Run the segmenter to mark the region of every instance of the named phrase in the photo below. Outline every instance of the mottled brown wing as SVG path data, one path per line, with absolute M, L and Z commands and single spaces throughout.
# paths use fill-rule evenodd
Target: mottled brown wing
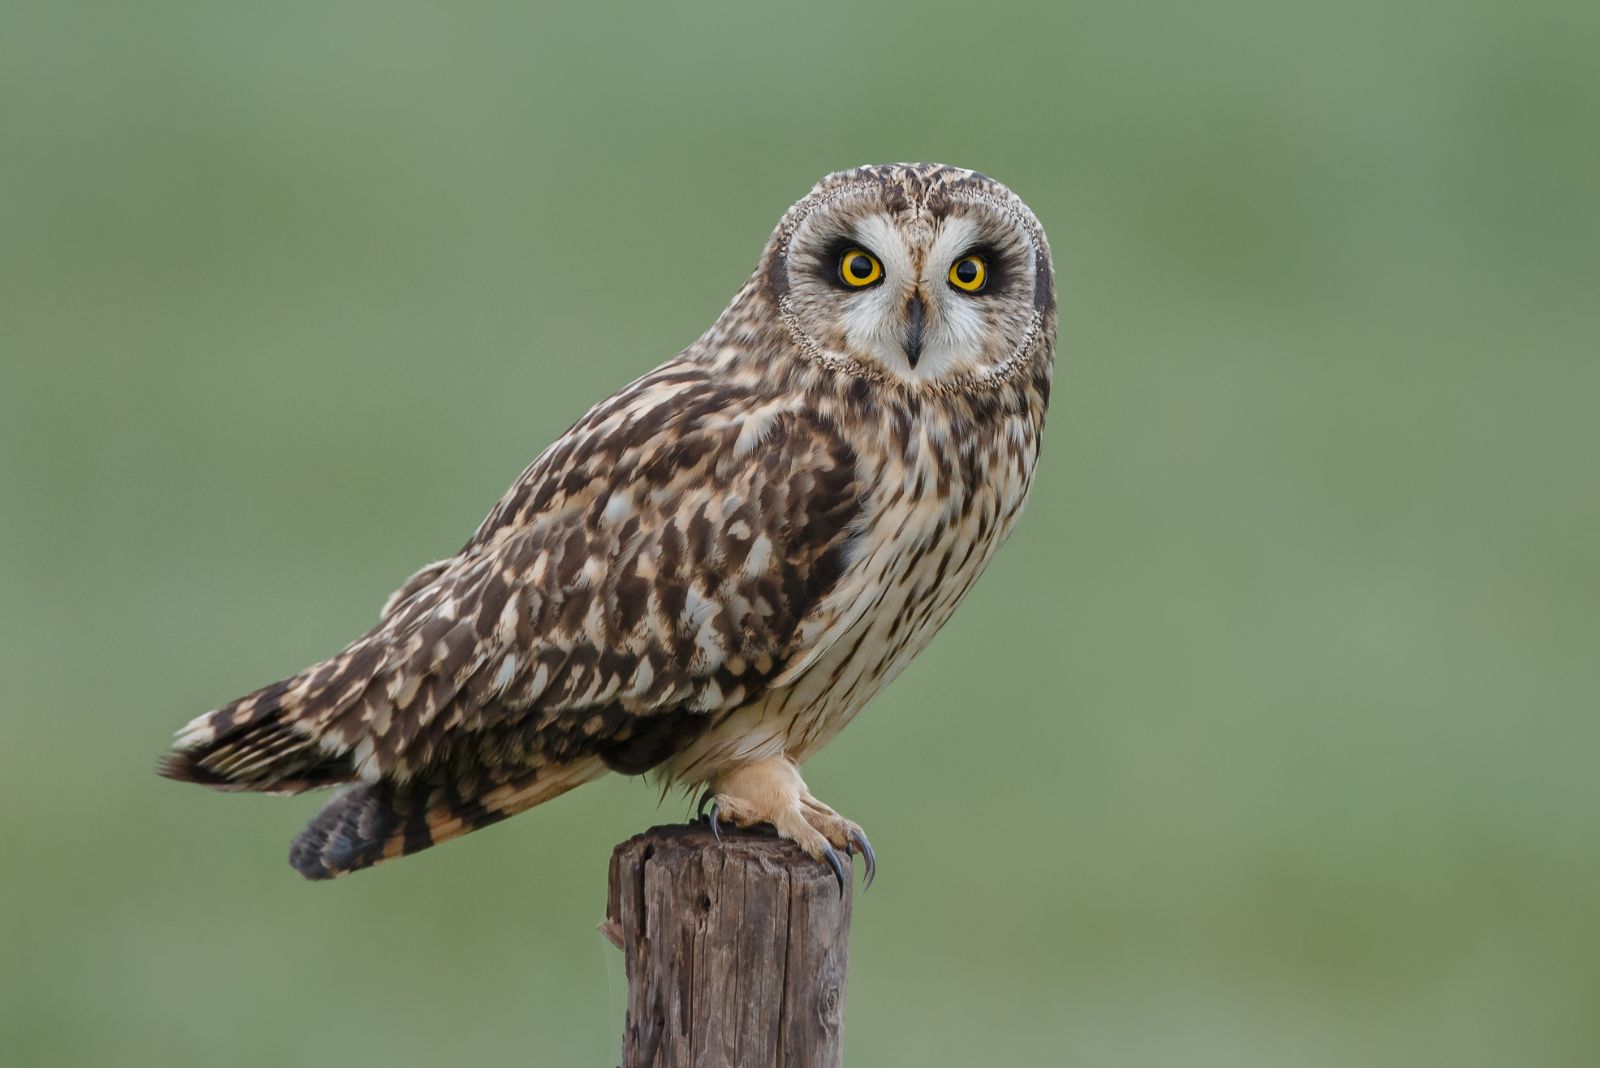
M 356 778 L 374 784 L 332 805 L 306 833 L 322 828 L 317 874 L 336 874 L 490 822 L 566 787 L 556 769 L 585 762 L 636 774 L 654 766 L 699 735 L 715 712 L 748 702 L 805 649 L 798 648 L 799 623 L 836 581 L 861 515 L 855 456 L 829 425 L 806 411 L 778 405 L 763 408 L 670 364 L 593 410 L 526 471 L 459 555 L 418 572 L 385 606 L 380 625 L 333 658 L 202 717 L 183 731 L 163 773 L 225 789 L 292 791 Z M 483 797 L 502 797 L 505 806 L 486 809 Z
M 740 448 L 739 425 L 690 428 L 662 442 L 660 430 L 644 438 L 654 448 L 609 450 L 599 441 L 584 461 L 564 466 L 562 500 L 479 533 L 461 556 L 392 611 L 389 663 L 364 693 L 326 723 L 322 737 L 354 753 L 363 776 L 405 777 L 443 764 L 541 766 L 594 755 L 618 771 L 643 772 L 678 750 L 709 723 L 706 713 L 738 706 L 756 696 L 795 654 L 797 625 L 839 575 L 860 499 L 853 456 L 827 426 L 802 413 L 773 418 L 761 440 Z
M 415 573 L 386 599 L 380 610 L 380 623 L 387 620 L 395 614 L 396 610 L 413 596 L 433 583 L 447 570 L 452 561 L 448 558 L 424 566 Z

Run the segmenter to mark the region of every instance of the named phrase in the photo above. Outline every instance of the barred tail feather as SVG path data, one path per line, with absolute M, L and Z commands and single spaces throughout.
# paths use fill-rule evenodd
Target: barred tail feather
M 464 794 L 461 784 L 390 783 L 361 784 L 330 801 L 291 844 L 289 862 L 307 880 L 329 879 L 410 854 L 492 824 L 551 799 L 602 774 L 606 766 L 597 758 L 586 758 L 567 764 L 528 770 L 499 783 L 484 783 L 483 793 Z
M 158 763 L 158 773 L 172 779 L 197 783 L 221 790 L 290 793 L 351 781 L 357 776 L 350 752 L 353 732 L 337 730 L 339 715 L 366 695 L 385 664 L 383 651 L 368 635 L 334 657 L 194 719 L 178 733 L 172 750 Z
M 233 731 L 219 738 L 182 746 L 162 756 L 157 766 L 158 773 L 167 778 L 204 785 L 221 791 L 255 791 L 275 793 L 294 793 L 350 781 L 354 772 L 348 755 L 331 755 L 317 747 L 316 740 L 280 720 L 270 720 Z

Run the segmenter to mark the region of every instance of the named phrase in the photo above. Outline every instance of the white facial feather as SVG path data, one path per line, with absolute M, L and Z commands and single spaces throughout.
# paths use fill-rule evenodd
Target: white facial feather
M 1031 314 L 1032 277 L 1007 277 L 1004 291 L 973 294 L 958 290 L 948 279 L 953 264 L 974 249 L 995 243 L 996 231 L 1004 235 L 1002 245 L 1013 246 L 1005 257 L 1009 265 L 1025 265 L 1024 275 L 1031 271 L 1035 257 L 1030 238 L 1008 219 L 997 228 L 992 221 L 976 217 L 989 209 L 977 202 L 938 218 L 920 212 L 900 217 L 877 209 L 843 220 L 830 219 L 826 210 L 807 220 L 796 243 L 813 247 L 820 272 L 827 275 L 833 264 L 824 250 L 842 241 L 877 256 L 883 271 L 882 281 L 857 291 L 844 290 L 827 278 L 801 276 L 793 281 L 803 298 L 802 324 L 814 339 L 837 337 L 828 327 L 843 335 L 840 355 L 867 360 L 904 382 L 927 383 L 992 369 L 1016 351 L 1008 340 L 1023 337 Z M 914 365 L 908 357 L 907 346 L 913 298 L 920 294 L 924 308 L 920 355 Z M 844 201 L 838 209 L 847 213 L 852 206 Z

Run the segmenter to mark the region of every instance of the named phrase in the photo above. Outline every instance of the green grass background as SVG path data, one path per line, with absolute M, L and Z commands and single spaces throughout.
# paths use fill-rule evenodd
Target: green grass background
M 1057 386 L 1037 493 L 1018 533 L 926 655 L 807 770 L 816 792 L 870 828 L 884 864 L 852 934 L 847 1055 L 853 1065 L 1590 1065 L 1600 1062 L 1600 431 L 1599 8 L 1595 4 L 1163 2 L 574 6 L 352 2 L 87 4 L 33 0 L 0 9 L 0 1063 L 11 1065 L 613 1064 L 621 969 L 596 933 L 611 845 L 686 809 L 635 780 L 611 779 L 465 841 L 331 886 L 301 883 L 284 849 L 317 800 L 219 796 L 156 779 L 153 757 L 188 717 L 319 658 L 370 624 L 383 597 L 418 564 L 454 550 L 527 460 L 594 401 L 693 340 L 746 275 L 779 213 L 826 171 L 863 162 L 926 158 L 981 168 L 1028 199 L 1053 238 L 1062 311 Z

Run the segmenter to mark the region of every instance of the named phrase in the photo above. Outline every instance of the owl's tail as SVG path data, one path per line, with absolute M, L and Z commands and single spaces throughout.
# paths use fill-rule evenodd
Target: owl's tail
M 156 771 L 166 778 L 194 783 L 225 791 L 253 791 L 288 794 L 351 781 L 355 772 L 348 754 L 318 744 L 317 730 L 276 692 L 295 680 L 287 680 L 196 719 L 181 733 L 172 751 L 161 756 Z
M 195 718 L 179 732 L 172 749 L 157 765 L 159 775 L 227 791 L 293 793 L 354 780 L 357 776 L 352 751 L 355 742 L 369 732 L 368 722 L 389 705 L 385 683 L 389 645 L 383 633 L 374 631 L 331 658 Z
M 291 844 L 289 863 L 307 880 L 329 879 L 416 852 L 489 825 L 551 799 L 606 772 L 605 764 L 597 758 L 585 758 L 571 763 L 524 771 L 501 782 L 485 783 L 481 793 L 464 783 L 428 784 L 383 782 L 356 786 L 328 803 Z

